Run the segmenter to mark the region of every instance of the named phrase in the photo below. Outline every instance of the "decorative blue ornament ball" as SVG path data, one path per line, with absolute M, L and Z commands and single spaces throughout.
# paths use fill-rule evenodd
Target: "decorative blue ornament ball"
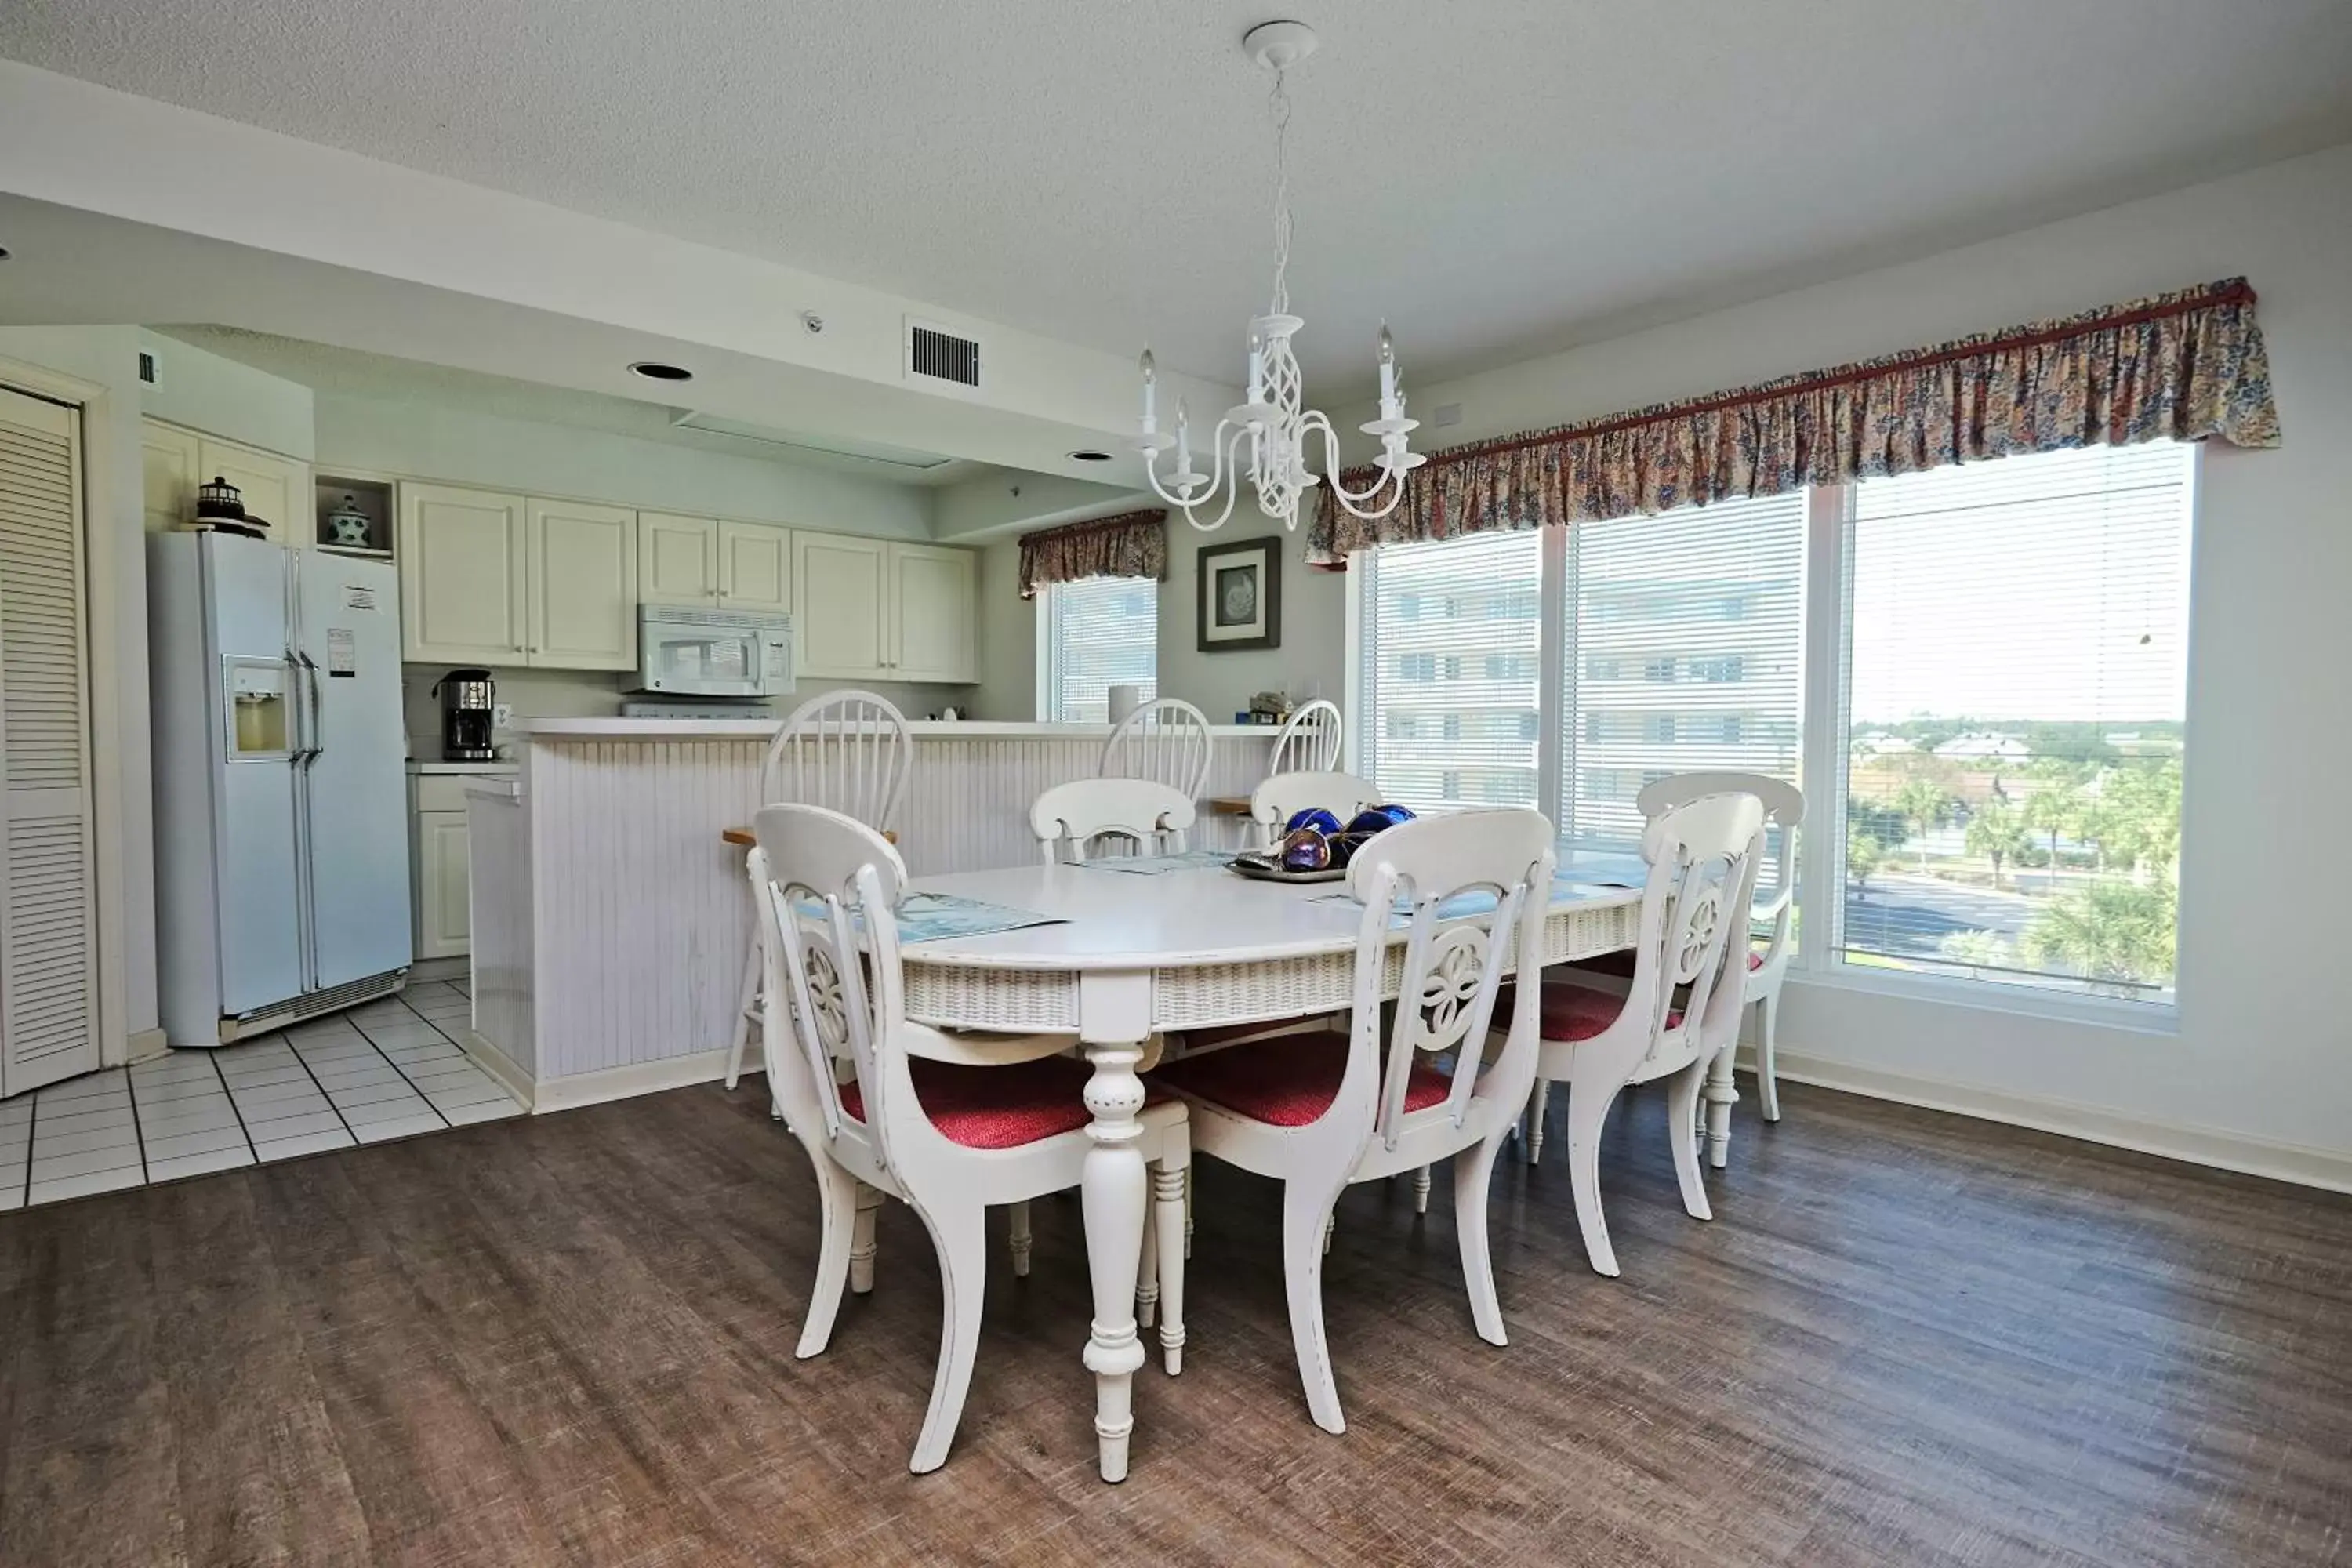
M 1311 826 L 1298 828 L 1286 834 L 1280 846 L 1279 858 L 1284 868 L 1295 871 L 1324 870 L 1333 863 L 1331 840 L 1322 832 Z
M 1332 864 L 1344 868 L 1350 864 L 1354 856 L 1373 836 L 1369 833 L 1348 831 L 1329 837 Z
M 1391 825 L 1399 825 L 1415 819 L 1416 813 L 1402 805 L 1386 804 L 1370 808 L 1387 816 Z
M 1348 823 L 1345 831 L 1349 834 L 1369 837 L 1395 825 L 1381 807 L 1370 807 L 1360 812 Z
M 1311 807 L 1294 813 L 1286 823 L 1286 832 L 1295 832 L 1302 828 L 1312 828 L 1328 836 L 1340 832 L 1342 825 L 1333 813 L 1324 808 Z

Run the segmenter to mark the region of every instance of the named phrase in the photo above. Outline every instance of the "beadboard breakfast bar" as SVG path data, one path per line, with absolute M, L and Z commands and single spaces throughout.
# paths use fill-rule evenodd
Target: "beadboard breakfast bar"
M 613 719 L 528 721 L 517 773 L 468 784 L 473 1039 L 475 1054 L 538 1111 L 716 1079 L 722 1075 L 753 917 L 741 848 L 722 841 L 722 831 L 748 824 L 760 801 L 760 773 L 778 721 Z M 911 875 L 922 877 L 1034 864 L 1040 854 L 1027 824 L 1029 804 L 1049 786 L 1097 774 L 1109 727 L 974 721 L 910 722 L 914 761 L 894 828 Z M 1271 727 L 1219 726 L 1194 846 L 1241 848 L 1244 822 L 1209 812 L 1208 797 L 1246 795 L 1265 777 L 1276 732 Z

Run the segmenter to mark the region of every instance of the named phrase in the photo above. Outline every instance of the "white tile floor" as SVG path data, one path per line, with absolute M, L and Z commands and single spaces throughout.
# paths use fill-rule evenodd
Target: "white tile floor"
M 164 1058 L 79 1078 L 0 1104 L 0 1211 L 392 1139 L 518 1114 L 524 1109 L 503 1086 L 473 1063 L 438 1025 L 460 1026 L 470 1007 L 463 984 L 427 981 L 346 1014 L 220 1049 L 173 1051 Z

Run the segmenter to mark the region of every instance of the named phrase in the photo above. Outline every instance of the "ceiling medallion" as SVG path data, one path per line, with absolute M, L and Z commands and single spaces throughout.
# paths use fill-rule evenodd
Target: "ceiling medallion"
M 1380 417 L 1359 427 L 1381 440 L 1377 479 L 1361 493 L 1342 488 L 1337 434 L 1323 412 L 1303 407 L 1303 377 L 1290 343 L 1304 320 L 1290 312 L 1286 279 L 1292 228 L 1288 192 L 1286 71 L 1313 52 L 1318 42 L 1312 29 L 1301 23 L 1277 20 L 1252 28 L 1242 44 L 1256 64 L 1275 74 L 1270 103 L 1275 135 L 1274 277 L 1269 310 L 1250 321 L 1246 374 L 1247 401 L 1224 413 L 1209 441 L 1210 473 L 1193 468 L 1188 409 L 1179 397 L 1172 437 L 1159 430 L 1155 363 L 1148 347 L 1139 359 L 1144 399 L 1135 449 L 1144 454 L 1151 489 L 1204 532 L 1221 527 L 1230 517 L 1239 493 L 1246 442 L 1247 478 L 1261 512 L 1295 531 L 1304 491 L 1327 482 L 1339 504 L 1360 518 L 1372 520 L 1391 511 L 1402 497 L 1406 474 L 1427 460 L 1408 449 L 1407 437 L 1419 422 L 1407 418 L 1394 350 L 1385 323 L 1377 341 L 1381 386 Z M 1312 437 L 1321 437 L 1321 473 L 1309 470 L 1307 446 Z M 1160 457 L 1172 447 L 1176 452 L 1174 470 L 1162 477 Z M 1213 505 L 1221 489 L 1225 500 L 1212 520 L 1196 510 Z

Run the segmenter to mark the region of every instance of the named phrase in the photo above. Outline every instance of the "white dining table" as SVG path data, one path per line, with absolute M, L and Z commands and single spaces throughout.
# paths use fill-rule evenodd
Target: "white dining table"
M 1055 921 L 992 934 L 909 942 L 901 949 L 908 1016 L 941 1027 L 1076 1034 L 1093 1072 L 1083 1091 L 1093 1144 L 1084 1162 L 1082 1197 L 1094 1314 L 1082 1362 L 1095 1376 L 1100 1472 L 1107 1482 L 1125 1479 L 1133 1418 L 1133 1377 L 1147 1359 L 1133 1310 L 1148 1191 L 1145 1163 L 1137 1146 L 1145 1090 L 1137 1070 L 1156 1034 L 1340 1012 L 1350 1006 L 1360 910 L 1339 882 L 1291 886 L 1251 880 L 1216 865 L 1144 875 L 1101 863 L 1027 867 L 926 878 L 910 882 L 908 892 L 947 894 L 1032 912 Z M 1640 889 L 1569 882 L 1569 876 L 1625 876 L 1623 857 L 1608 864 L 1563 857 L 1572 867 L 1555 886 L 1544 929 L 1545 963 L 1568 962 L 1632 946 L 1638 931 Z M 1399 931 L 1387 986 L 1392 994 L 1399 982 L 1405 932 Z

